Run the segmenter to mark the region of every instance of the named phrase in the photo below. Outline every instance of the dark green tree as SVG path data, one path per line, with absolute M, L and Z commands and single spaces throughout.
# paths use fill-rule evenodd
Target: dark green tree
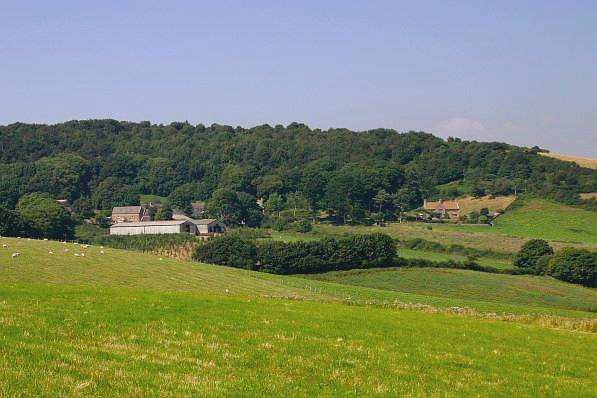
M 17 211 L 26 224 L 27 228 L 31 236 L 58 239 L 72 239 L 74 235 L 74 222 L 66 208 L 60 204 L 47 193 L 31 193 L 20 198 L 17 204 Z
M 535 239 L 529 241 L 524 244 L 514 258 L 514 265 L 520 268 L 533 272 L 537 271 L 537 263 L 542 256 L 554 254 L 553 250 L 546 240 Z
M 18 213 L 5 207 L 0 205 L 0 235 L 7 236 L 20 236 L 23 232 L 23 222 Z
M 548 273 L 557 279 L 590 287 L 597 287 L 597 253 L 582 249 L 569 248 L 565 248 L 554 255 L 549 264 Z

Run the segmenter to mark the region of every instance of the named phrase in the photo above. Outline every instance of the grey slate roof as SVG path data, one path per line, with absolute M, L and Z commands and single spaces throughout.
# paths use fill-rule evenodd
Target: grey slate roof
M 112 214 L 139 214 L 142 210 L 142 206 L 124 206 L 122 207 L 114 207 L 112 211 Z

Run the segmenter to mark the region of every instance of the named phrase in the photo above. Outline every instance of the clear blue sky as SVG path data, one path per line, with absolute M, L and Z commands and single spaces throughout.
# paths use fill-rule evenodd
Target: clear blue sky
M 319 128 L 344 127 L 360 130 L 381 127 L 430 131 L 445 137 L 452 135 L 469 139 L 505 141 L 528 146 L 537 145 L 559 152 L 597 157 L 597 1 L 454 1 L 422 2 L 376 1 L 135 1 L 87 1 L 3 1 L 0 14 L 0 125 L 18 121 L 51 123 L 74 119 L 99 118 L 159 122 L 182 121 L 250 126 L 300 121 Z

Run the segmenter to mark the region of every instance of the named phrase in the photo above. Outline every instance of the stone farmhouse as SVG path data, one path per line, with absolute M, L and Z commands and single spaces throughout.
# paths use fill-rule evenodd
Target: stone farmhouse
M 141 206 L 125 206 L 123 207 L 114 207 L 112 211 L 111 219 L 112 223 L 133 222 L 150 221 L 150 216 L 148 211 L 145 207 Z
M 445 201 L 440 199 L 439 201 L 430 201 L 424 200 L 423 209 L 431 213 L 436 216 L 439 216 L 440 218 L 459 219 L 460 215 L 460 207 L 458 201 Z

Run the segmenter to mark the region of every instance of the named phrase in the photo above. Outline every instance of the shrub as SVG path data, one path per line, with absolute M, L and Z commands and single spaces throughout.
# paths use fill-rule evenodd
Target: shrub
M 524 244 L 516 255 L 513 262 L 515 266 L 531 271 L 535 271 L 537 268 L 537 263 L 540 258 L 545 255 L 553 255 L 553 250 L 545 240 L 535 239 L 529 241 Z
M 235 235 L 224 235 L 224 236 L 209 240 L 197 247 L 193 255 L 193 259 L 198 261 L 215 264 L 232 266 L 237 268 L 254 269 L 256 264 L 256 245 L 252 242 Z
M 565 281 L 579 284 L 590 287 L 597 287 L 597 253 L 582 249 L 566 248 L 554 255 L 549 264 L 548 273 L 555 278 Z
M 534 271 L 535 274 L 540 275 L 544 275 L 548 272 L 550 261 L 552 260 L 553 256 L 548 254 L 547 255 L 541 256 L 537 261 Z
M 292 230 L 293 230 L 300 233 L 307 233 L 311 231 L 312 227 L 311 223 L 307 220 L 302 219 L 304 220 L 299 220 L 292 223 L 291 226 Z
M 272 221 L 272 229 L 275 231 L 280 232 L 288 229 L 290 224 L 288 219 L 284 217 L 278 217 Z

